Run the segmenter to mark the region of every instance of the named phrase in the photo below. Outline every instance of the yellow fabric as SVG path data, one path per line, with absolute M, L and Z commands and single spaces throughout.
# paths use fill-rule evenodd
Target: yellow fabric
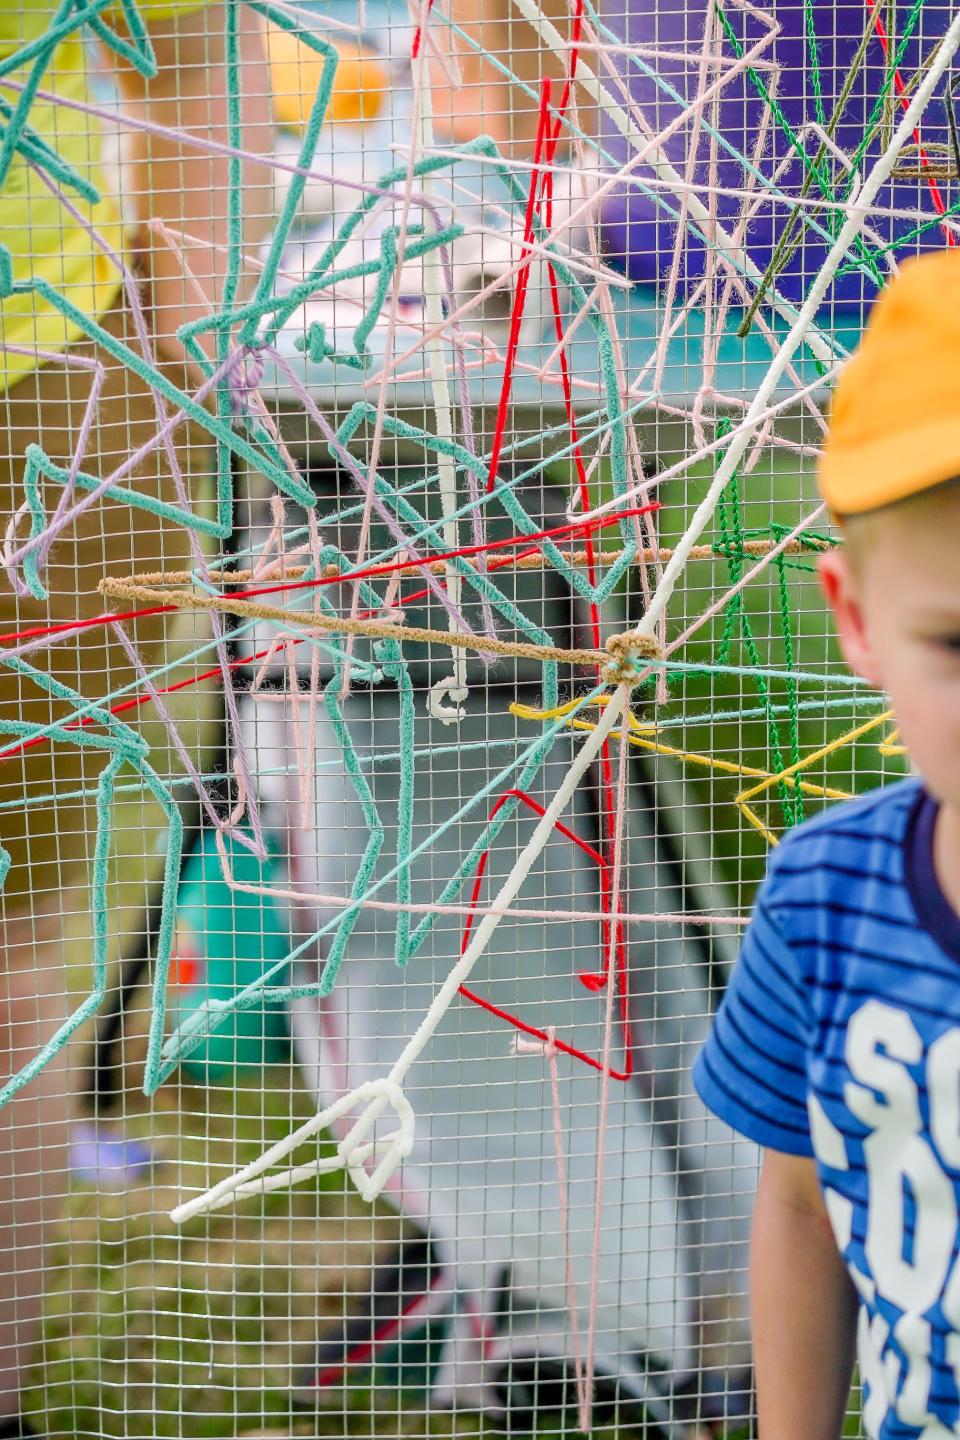
M 265 29 L 266 49 L 270 68 L 274 115 L 277 123 L 304 133 L 309 121 L 320 85 L 326 59 L 289 32 L 271 24 Z M 370 122 L 381 115 L 390 87 L 389 71 L 380 59 L 366 47 L 338 37 L 334 42 L 338 62 L 325 120 L 334 124 Z
M 121 287 L 117 268 L 19 153 L 14 160 L 0 195 L 0 242 L 10 251 L 15 282 L 45 280 L 86 316 L 97 317 L 109 310 Z M 97 229 L 107 245 L 118 254 L 124 246 L 117 205 L 107 193 L 99 161 L 102 134 L 96 118 L 37 97 L 31 107 L 28 125 L 105 198 L 93 207 L 70 191 L 68 199 Z M 61 352 L 84 333 L 65 320 L 50 303 L 34 293 L 5 298 L 0 304 L 0 343 L 7 348 L 0 350 L 0 393 L 43 363 L 42 351 Z M 58 0 L 0 0 L 0 57 L 7 57 L 46 32 L 56 11 Z M 79 37 L 69 36 L 57 47 L 50 67 L 41 78 L 40 89 L 70 100 L 88 101 L 88 49 Z M 140 0 L 139 9 L 145 22 L 202 8 L 209 0 Z M 8 77 L 21 84 L 29 78 L 29 65 Z M 3 98 L 15 105 L 18 92 L 0 87 Z M 105 11 L 103 19 L 111 25 L 116 17 Z
M 858 349 L 840 373 L 831 408 L 829 431 L 819 470 L 820 490 L 834 513 L 841 516 L 863 513 L 914 495 L 960 475 L 960 253 L 951 247 L 906 261 L 875 302 Z

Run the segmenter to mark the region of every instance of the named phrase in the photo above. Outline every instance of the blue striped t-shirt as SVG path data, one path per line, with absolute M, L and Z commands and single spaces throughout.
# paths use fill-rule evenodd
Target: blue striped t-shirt
M 960 931 L 960 919 L 938 886 L 932 859 L 937 805 L 915 780 L 908 780 L 822 814 L 790 834 L 774 855 L 731 981 L 693 1075 L 704 1103 L 741 1133 L 774 1150 L 814 1157 L 835 1236 L 862 1302 L 858 1337 L 866 1434 L 879 1440 L 960 1436 Z

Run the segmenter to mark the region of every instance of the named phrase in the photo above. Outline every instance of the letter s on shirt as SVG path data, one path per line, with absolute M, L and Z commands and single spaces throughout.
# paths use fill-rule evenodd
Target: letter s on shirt
M 940 1298 L 953 1250 L 957 1224 L 957 1209 L 953 1185 L 924 1136 L 918 1088 L 907 1067 L 921 1064 L 924 1044 L 909 1014 L 877 1000 L 869 1000 L 853 1016 L 848 1026 L 845 1055 L 852 1078 L 844 1090 L 847 1107 L 871 1131 L 863 1143 L 869 1190 L 865 1255 L 879 1292 L 902 1311 L 919 1317 Z M 914 1209 L 912 1242 L 908 1244 L 907 1212 L 911 1198 Z

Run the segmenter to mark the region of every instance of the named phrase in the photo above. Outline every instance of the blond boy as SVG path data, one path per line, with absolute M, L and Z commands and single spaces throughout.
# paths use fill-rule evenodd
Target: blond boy
M 946 250 L 905 264 L 874 306 L 862 343 L 838 382 L 820 475 L 822 492 L 842 524 L 848 544 L 822 561 L 822 579 L 847 660 L 855 671 L 889 694 L 917 776 L 831 810 L 793 831 L 774 853 L 731 984 L 694 1074 L 698 1090 L 710 1108 L 765 1149 L 752 1235 L 751 1300 L 761 1440 L 835 1440 L 841 1430 L 856 1352 L 864 1391 L 863 1429 L 876 1440 L 942 1440 L 960 1433 L 960 637 L 960 258 Z

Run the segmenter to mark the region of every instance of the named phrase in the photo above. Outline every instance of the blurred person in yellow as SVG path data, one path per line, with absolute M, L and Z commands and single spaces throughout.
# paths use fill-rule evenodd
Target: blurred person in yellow
M 34 289 L 0 298 L 0 507 L 4 528 L 23 502 L 24 450 L 36 441 L 58 465 L 69 466 L 86 413 L 97 362 L 103 383 L 81 465 L 99 479 L 156 435 L 164 415 L 150 387 L 86 334 L 80 320 L 90 319 L 136 351 L 140 344 L 114 253 L 137 271 L 158 365 L 183 389 L 201 378 L 175 338 L 178 327 L 218 307 L 227 261 L 228 156 L 191 145 L 191 140 L 227 143 L 226 5 L 199 0 L 137 0 L 158 67 L 152 80 L 118 61 L 118 81 L 124 109 L 164 131 L 132 130 L 125 176 L 137 209 L 136 233 L 121 227 L 118 199 L 108 194 L 100 164 L 103 131 L 96 117 L 71 105 L 90 101 L 91 33 L 65 0 L 20 0 L 0 7 L 0 62 L 24 55 L 0 80 L 0 100 L 12 108 L 30 83 L 50 25 L 60 24 L 64 37 L 48 55 L 28 117 L 30 144 L 17 147 L 0 193 L 0 242 L 9 253 L 14 282 L 48 282 L 80 315 L 73 324 Z M 91 849 L 90 802 L 58 803 L 57 794 L 91 790 L 105 757 L 95 751 L 54 742 L 0 758 L 0 840 L 12 859 L 0 904 L 0 1084 L 17 1071 L 56 1030 L 76 1004 L 71 990 L 89 981 L 89 899 L 86 888 Z M 52 1228 L 67 1188 L 67 1129 L 72 1106 L 74 1046 L 70 1045 L 0 1113 L 0 1436 L 32 1433 L 19 1414 L 19 1385 L 36 1333 Z M 103 498 L 85 510 L 56 541 L 42 577 L 50 598 L 42 602 L 15 593 L 6 576 L 0 577 L 0 634 L 101 613 L 97 582 L 106 573 L 190 563 L 184 529 L 147 512 Z M 69 638 L 32 657 L 39 667 L 92 700 L 132 681 L 135 673 L 114 632 L 107 626 Z M 271 154 L 270 97 L 259 21 L 242 6 L 239 37 L 244 151 Z M 46 725 L 66 711 L 29 677 L 4 666 L 0 671 L 0 720 Z M 173 442 L 191 504 L 208 494 L 214 467 L 209 434 L 197 423 L 177 428 Z M 253 247 L 270 224 L 270 169 L 251 162 L 243 164 L 245 243 Z M 175 501 L 173 476 L 163 445 L 153 446 L 126 482 L 146 494 Z M 60 188 L 33 161 L 45 144 L 101 193 L 98 204 Z M 138 622 L 130 633 L 145 666 L 161 663 L 172 634 L 161 618 Z M 121 4 L 86 7 L 122 38 L 130 38 Z M 143 839 L 151 821 L 140 801 L 129 853 L 143 857 L 154 848 Z M 149 220 L 190 236 L 189 249 L 164 244 Z M 118 906 L 138 903 L 113 884 Z

